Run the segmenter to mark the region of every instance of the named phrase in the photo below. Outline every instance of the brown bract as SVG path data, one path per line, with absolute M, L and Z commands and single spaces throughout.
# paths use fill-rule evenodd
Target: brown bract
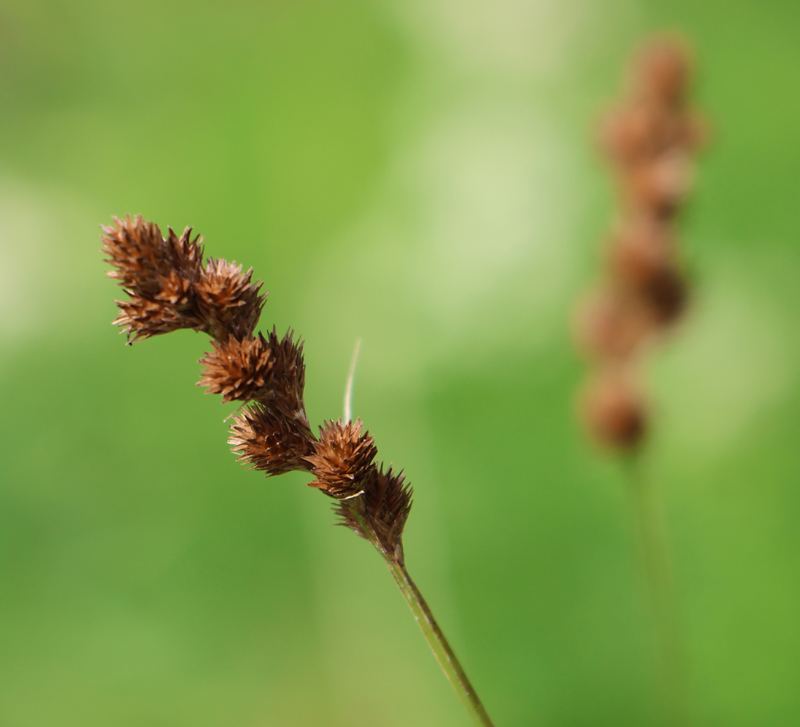
M 292 418 L 299 417 L 309 426 L 305 413 L 304 396 L 305 374 L 305 367 L 303 355 L 303 341 L 294 339 L 294 333 L 291 329 L 280 339 L 274 327 L 268 339 L 270 349 L 275 360 L 273 381 L 271 406 L 279 410 L 286 416 Z
M 318 441 L 314 442 L 314 454 L 306 457 L 316 478 L 310 485 L 337 499 L 349 498 L 361 493 L 373 467 L 373 461 L 377 453 L 373 437 L 367 432 L 362 434 L 363 425 L 360 420 L 344 423 L 340 420 L 327 422 L 321 427 Z
M 643 291 L 643 298 L 647 303 L 649 311 L 652 316 L 655 328 L 665 328 L 677 321 L 683 315 L 689 300 L 689 287 L 685 276 L 676 264 L 668 264 L 660 268 L 650 283 Z

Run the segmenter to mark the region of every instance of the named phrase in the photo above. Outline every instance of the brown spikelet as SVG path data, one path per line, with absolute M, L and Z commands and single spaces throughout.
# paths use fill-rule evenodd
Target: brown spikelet
M 166 240 L 157 225 L 138 216 L 134 218 L 128 216 L 123 220 L 114 217 L 114 225 L 103 227 L 102 250 L 107 256 L 106 261 L 117 269 L 107 274 L 121 285 L 132 299 L 128 302 L 116 301 L 121 313 L 114 323 L 128 333 L 129 339 L 135 340 L 165 333 L 184 328 L 206 331 L 206 325 L 196 306 L 192 285 L 202 273 L 202 249 L 199 238 L 191 239 L 191 231 L 188 227 L 179 239 L 171 229 Z
M 370 469 L 369 476 L 362 486 L 364 491 L 362 495 L 352 500 L 343 500 L 334 507 L 341 523 L 362 537 L 375 542 L 384 553 L 403 563 L 402 535 L 412 504 L 413 489 L 406 483 L 403 473 L 396 473 L 390 468 L 385 473 L 382 467 Z
M 267 398 L 275 360 L 265 339 L 259 333 L 258 337 L 240 339 L 230 337 L 221 342 L 212 340 L 213 351 L 207 354 L 199 361 L 203 366 L 202 378 L 197 385 L 207 387 L 207 393 L 223 395 L 223 403 L 231 401 L 247 401 Z
M 168 270 L 158 270 L 162 267 L 164 240 L 158 226 L 152 222 L 147 222 L 139 215 L 133 219 L 129 215 L 123 220 L 113 218 L 114 226 L 102 226 L 102 252 L 108 256 L 105 261 L 117 269 L 107 273 L 108 277 L 116 280 L 119 285 L 138 293 L 156 294 L 159 289 L 156 279 L 159 272 L 168 273 Z
M 319 439 L 314 444 L 314 454 L 306 457 L 316 478 L 309 486 L 317 488 L 334 498 L 340 499 L 354 496 L 362 490 L 362 485 L 370 474 L 377 451 L 373 437 L 367 432 L 362 434 L 363 425 L 360 420 L 344 423 L 340 420 L 336 422 L 330 421 L 321 426 Z
M 294 470 L 303 470 L 310 471 L 311 467 L 306 458 L 313 453 L 313 436 L 304 423 L 296 419 L 289 419 L 261 404 L 255 404 L 234 417 L 228 442 L 239 461 L 249 464 L 253 469 L 265 471 L 268 476 L 281 474 Z
M 162 288 L 157 278 L 167 278 L 173 270 L 182 278 L 197 280 L 202 272 L 202 249 L 200 236 L 191 241 L 191 229 L 187 228 L 179 239 L 170 228 L 168 239 L 163 237 L 159 228 L 155 223 L 145 221 L 139 214 L 133 218 L 129 215 L 123 220 L 113 217 L 114 225 L 102 227 L 102 251 L 109 257 L 105 260 L 118 270 L 107 273 L 121 286 L 138 295 L 156 296 Z
M 196 286 L 199 307 L 202 315 L 208 322 L 210 332 L 220 341 L 230 335 L 240 337 L 252 335 L 266 300 L 266 294 L 259 293 L 263 283 L 260 281 L 252 282 L 253 268 L 243 272 L 241 265 L 221 259 L 210 258 Z
M 612 448 L 622 450 L 631 450 L 637 447 L 646 433 L 646 412 L 641 396 L 637 393 L 628 377 L 618 371 L 609 370 L 600 374 L 587 386 L 583 396 L 582 411 L 587 427 L 599 443 Z

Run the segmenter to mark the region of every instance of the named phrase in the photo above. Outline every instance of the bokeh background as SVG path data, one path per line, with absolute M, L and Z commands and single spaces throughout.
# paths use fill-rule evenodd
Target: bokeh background
M 307 340 L 307 406 L 312 423 L 340 415 L 346 374 L 356 338 L 363 338 L 353 406 L 377 438 L 382 458 L 403 467 L 417 491 L 405 539 L 408 563 L 499 726 L 649 725 L 657 720 L 653 646 L 630 540 L 619 464 L 589 448 L 574 416 L 574 393 L 584 374 L 567 331 L 573 301 L 594 277 L 599 244 L 612 216 L 612 193 L 590 139 L 597 114 L 618 92 L 624 60 L 642 36 L 659 28 L 681 29 L 695 46 L 699 69 L 696 99 L 716 130 L 681 230 L 697 293 L 692 318 L 652 363 L 649 379 L 659 418 L 648 461 L 664 492 L 691 659 L 692 702 L 698 725 L 800 725 L 800 455 L 796 436 L 800 419 L 800 260 L 797 174 L 800 167 L 800 4 L 792 0 L 465 0 L 227 1 L 1 0 L 0 5 L 0 724 L 7 727 L 450 726 L 468 723 L 379 557 L 362 541 L 332 523 L 328 501 L 293 474 L 268 481 L 236 464 L 226 445 L 226 408 L 194 386 L 207 339 L 186 331 L 127 348 L 111 326 L 117 294 L 99 254 L 98 225 L 128 212 L 205 234 L 208 253 L 250 264 L 271 292 L 261 325 L 297 329 Z

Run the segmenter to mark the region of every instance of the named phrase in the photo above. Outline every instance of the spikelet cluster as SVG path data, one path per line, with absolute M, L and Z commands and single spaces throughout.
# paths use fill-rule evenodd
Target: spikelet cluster
M 690 191 L 694 168 L 694 157 L 704 135 L 702 125 L 687 103 L 692 64 L 687 49 L 679 39 L 663 37 L 649 41 L 634 58 L 624 98 L 606 118 L 601 131 L 601 144 L 611 166 L 620 198 L 618 217 L 608 241 L 602 279 L 586 298 L 578 311 L 577 336 L 581 350 L 591 361 L 594 367 L 583 400 L 586 423 L 600 441 L 622 449 L 636 448 L 646 433 L 646 408 L 635 383 L 642 353 L 680 318 L 687 306 L 688 286 L 680 259 L 676 231 L 676 218 Z
M 123 289 L 130 299 L 116 302 L 121 314 L 114 322 L 127 333 L 129 342 L 185 328 L 209 334 L 212 348 L 201 360 L 202 372 L 199 384 L 226 402 L 237 401 L 245 405 L 233 419 L 228 442 L 239 461 L 270 476 L 297 470 L 311 473 L 315 479 L 309 484 L 337 501 L 335 508 L 342 523 L 373 543 L 385 557 L 402 562 L 402 532 L 411 507 L 411 490 L 403 476 L 374 463 L 378 452 L 373 439 L 360 422 L 325 422 L 319 429 L 319 438 L 311 431 L 304 403 L 305 367 L 302 342 L 290 330 L 281 338 L 274 328 L 267 336 L 255 332 L 266 298 L 261 282 L 252 280 L 253 271 L 226 260 L 209 258 L 204 265 L 202 239 L 185 230 L 179 238 L 170 228 L 166 239 L 156 224 L 131 216 L 102 229 L 103 252 L 114 269 L 109 274 Z

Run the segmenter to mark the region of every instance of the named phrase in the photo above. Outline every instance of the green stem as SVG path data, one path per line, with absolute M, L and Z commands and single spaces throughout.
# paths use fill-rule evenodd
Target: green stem
M 367 522 L 356 503 L 351 503 L 350 512 L 360 525 L 363 533 L 385 560 L 390 571 L 399 587 L 436 658 L 477 727 L 493 727 L 493 724 L 452 649 L 437 623 L 426 601 L 406 570 L 403 560 L 402 545 L 394 552 L 388 551 L 382 544 Z
M 663 509 L 657 489 L 649 478 L 644 475 L 640 455 L 634 454 L 626 462 L 626 469 L 629 480 L 628 490 L 635 538 L 658 641 L 663 693 L 668 715 L 665 721 L 671 725 L 686 726 L 690 724 L 686 679 L 684 649 L 673 585 L 673 578 Z
M 387 564 L 433 652 L 443 671 L 455 689 L 459 697 L 472 718 L 474 724 L 480 727 L 492 727 L 492 723 L 487 713 L 448 642 L 442 632 L 424 598 L 406 570 L 405 565 L 392 558 L 386 558 Z

